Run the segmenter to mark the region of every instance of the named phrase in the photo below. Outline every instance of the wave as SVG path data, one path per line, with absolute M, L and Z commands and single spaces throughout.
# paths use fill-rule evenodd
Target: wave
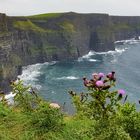
M 93 56 L 92 54 L 90 57 L 85 59 L 86 58 L 80 57 L 79 57 L 77 61 L 80 62 L 85 61 L 83 60 L 91 62 L 96 62 L 101 61 L 96 59 L 91 59 L 91 56 Z
M 29 65 L 31 66 L 23 67 L 23 69 L 22 74 L 17 77 L 24 81 L 33 81 L 31 80 L 37 81 L 36 76 L 37 78 L 40 74 L 40 71 L 38 71 L 42 68 L 38 65 Z
M 88 59 L 92 57 L 90 56 L 99 55 L 105 55 L 109 54 L 120 53 L 124 52 L 127 48 L 126 49 L 124 48 L 115 48 L 115 50 L 114 51 L 100 52 L 91 51 L 87 54 L 77 59 L 83 58 L 81 59 Z M 97 61 L 99 60 L 93 59 Z
M 5 95 L 5 99 L 8 100 L 10 100 L 12 97 L 13 99 L 16 94 L 13 94 L 11 91 L 10 93 Z
M 96 62 L 100 60 L 93 59 L 89 59 L 90 62 Z
M 118 45 L 131 44 L 129 45 L 133 44 L 140 43 L 140 39 L 139 41 L 140 37 L 138 37 L 138 39 L 133 38 L 126 40 L 120 40 L 113 42 Z
M 103 52 L 99 52 L 91 51 L 87 54 L 83 56 L 78 58 L 78 62 L 84 61 L 95 62 L 101 61 L 97 59 L 93 59 L 92 56 L 99 55 L 113 55 L 118 53 L 119 54 L 120 54 L 129 48 L 115 48 L 115 50 L 113 51 Z
M 79 77 L 71 76 L 66 76 L 68 77 L 64 76 L 62 77 L 55 78 L 58 80 L 75 80 L 79 79 Z
M 115 51 L 115 53 L 120 53 L 120 54 L 126 51 L 128 48 L 116 48 Z
M 100 52 L 94 52 L 94 55 L 98 55 L 96 54 L 101 55 L 109 55 L 120 54 L 127 50 L 128 48 L 129 47 L 124 47 L 120 48 L 116 47 L 114 51 Z
M 96 59 L 94 58 L 93 60 L 93 56 L 97 57 L 95 56 L 97 55 L 101 55 L 106 56 L 111 55 L 115 58 L 113 59 L 116 59 L 116 56 L 120 55 L 131 47 L 132 46 L 126 45 L 123 46 L 119 47 L 121 46 L 116 46 L 114 51 L 101 52 L 89 51 L 89 53 L 83 56 L 78 58 L 78 62 L 84 61 L 95 62 L 101 61 L 100 59 Z M 139 40 L 131 40 L 131 42 L 132 44 L 132 42 L 135 43 L 133 42 L 138 42 L 139 41 L 140 42 Z M 130 41 L 130 40 L 123 40 L 124 41 L 131 43 L 128 41 Z M 111 62 L 116 62 L 116 60 L 112 60 Z
M 140 35 L 136 41 L 136 38 L 132 38 L 128 40 L 119 40 L 114 42 L 114 44 L 119 45 L 125 45 L 125 46 L 124 46 L 119 47 L 117 45 L 114 51 L 101 52 L 89 51 L 89 53 L 83 56 L 78 58 L 79 63 L 80 62 L 86 60 L 87 61 L 94 62 L 99 61 L 101 60 L 93 59 L 95 60 L 91 59 L 92 56 L 97 55 L 108 55 L 121 54 L 129 48 L 131 46 L 126 46 L 127 45 L 132 45 L 133 44 L 140 43 Z
M 17 94 L 13 94 L 11 91 L 9 94 L 4 95 L 4 97 L 6 100 L 8 104 L 9 105 L 13 105 L 14 103 L 14 96 Z M 2 97 L 0 97 L 0 102 L 2 99 Z
M 83 56 L 78 58 L 78 62 L 84 61 L 84 60 L 92 62 L 96 62 L 100 60 L 95 59 L 91 59 L 92 56 L 96 54 L 97 53 L 93 51 L 89 51 L 89 53 Z
M 22 68 L 22 74 L 17 76 L 19 77 L 17 78 L 20 78 L 23 82 L 25 85 L 31 85 L 32 87 L 36 87 L 38 89 L 42 88 L 41 87 L 41 85 L 37 85 L 36 82 L 38 81 L 38 77 L 42 74 L 41 69 L 44 65 L 50 66 L 48 65 L 53 65 L 57 62 L 55 61 L 51 62 L 39 63 L 35 64 L 26 66 Z
M 95 54 L 95 52 L 94 51 L 90 51 L 89 53 L 81 57 L 84 59 L 87 59 L 91 57 L 91 56 Z

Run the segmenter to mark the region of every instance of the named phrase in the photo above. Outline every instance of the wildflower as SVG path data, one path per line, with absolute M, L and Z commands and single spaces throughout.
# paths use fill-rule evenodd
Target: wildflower
M 126 92 L 122 89 L 118 90 L 118 93 L 122 95 L 126 94 L 124 93 Z
M 98 76 L 98 73 L 93 73 L 92 76 Z
M 97 73 L 93 73 L 92 75 L 94 80 L 98 81 L 97 80 L 99 79 L 99 75 Z
M 108 73 L 107 76 L 107 78 L 111 78 L 112 77 L 112 73 Z
M 104 73 L 100 73 L 97 75 L 101 78 L 105 76 Z
M 83 78 L 84 84 L 86 86 L 88 86 L 89 82 L 90 81 L 86 79 L 86 77 Z
M 60 109 L 60 106 L 56 103 L 50 103 L 50 105 L 49 106 L 53 108 Z
M 120 100 L 122 98 L 125 93 L 126 92 L 122 89 L 118 90 L 118 95 L 119 93 L 118 100 Z
M 99 87 L 103 87 L 104 85 L 103 81 L 100 80 L 96 82 L 96 86 Z
M 110 79 L 108 80 L 114 81 L 115 83 L 116 79 L 115 76 L 115 72 L 113 70 L 110 74 L 109 72 L 106 77 Z
M 96 80 L 90 79 L 89 83 L 90 87 L 95 87 L 96 85 Z

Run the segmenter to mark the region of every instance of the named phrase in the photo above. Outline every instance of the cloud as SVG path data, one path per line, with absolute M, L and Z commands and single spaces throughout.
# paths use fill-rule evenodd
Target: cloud
M 112 15 L 140 15 L 140 7 L 139 9 L 140 1 L 138 0 L 95 0 L 0 0 L 0 11 L 9 15 L 30 15 L 43 13 L 56 12 L 65 12 L 72 11 L 82 13 L 108 13 Z

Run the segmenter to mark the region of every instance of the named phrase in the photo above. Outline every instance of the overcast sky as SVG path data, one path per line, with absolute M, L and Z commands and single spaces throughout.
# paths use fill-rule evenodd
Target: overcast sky
M 81 13 L 107 13 L 111 15 L 135 15 L 140 16 L 140 0 L 0 0 L 0 13 L 5 13 L 8 15 L 12 15 L 16 16 L 23 15 L 30 15 L 43 13 L 58 12 L 67 12 L 71 11 Z

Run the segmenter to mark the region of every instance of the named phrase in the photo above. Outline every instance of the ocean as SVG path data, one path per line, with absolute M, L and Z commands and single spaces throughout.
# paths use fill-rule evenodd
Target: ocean
M 24 84 L 32 86 L 37 89 L 40 96 L 48 101 L 53 102 L 59 103 L 62 107 L 64 111 L 70 114 L 74 114 L 74 109 L 70 95 L 68 93 L 69 89 L 79 93 L 83 91 L 87 91 L 83 84 L 82 78 L 85 76 L 89 79 L 91 79 L 93 73 L 98 72 L 102 72 L 106 74 L 112 71 L 115 71 L 117 80 L 116 85 L 116 89 L 124 89 L 127 95 L 130 102 L 136 103 L 137 108 L 139 108 L 138 100 L 140 99 L 140 41 L 132 39 L 128 40 L 117 41 L 115 47 L 115 51 L 103 52 L 98 53 L 93 51 L 91 51 L 86 55 L 82 57 L 78 58 L 78 60 L 69 61 L 65 61 L 52 62 L 48 63 L 48 62 L 41 64 L 30 65 L 26 67 L 23 67 L 23 73 L 19 77 L 23 80 Z

